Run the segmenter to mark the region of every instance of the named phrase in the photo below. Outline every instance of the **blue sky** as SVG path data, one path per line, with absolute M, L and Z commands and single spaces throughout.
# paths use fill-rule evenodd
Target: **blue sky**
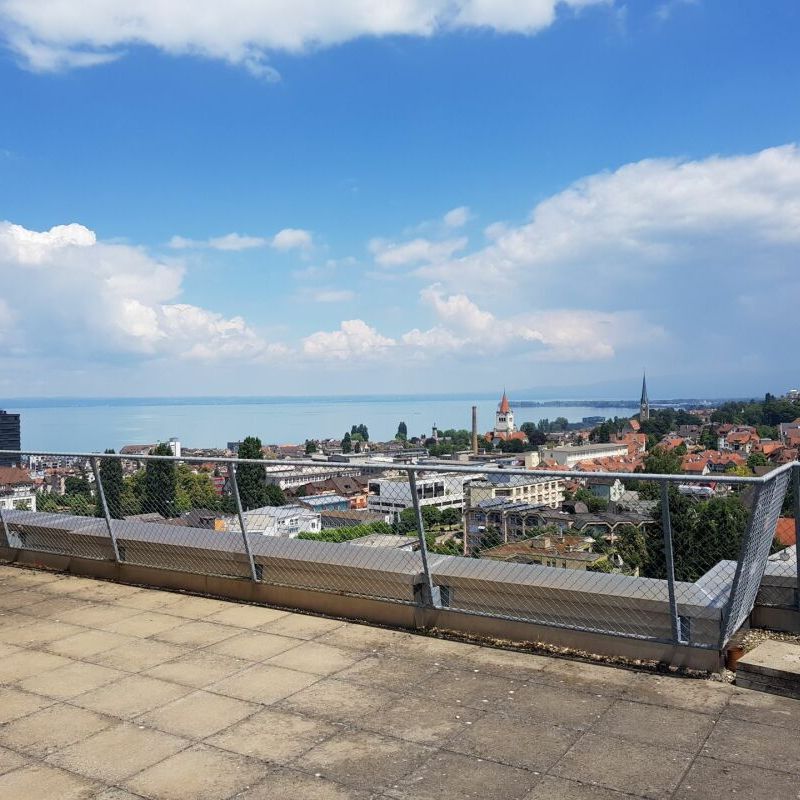
M 577 387 L 575 392 L 618 394 L 646 367 L 659 396 L 779 393 L 798 383 L 797 314 L 800 233 L 799 7 L 793 2 L 756 3 L 511 0 L 390 0 L 363 2 L 174 0 L 165 13 L 154 3 L 110 0 L 87 7 L 68 0 L 0 0 L 0 282 L 0 395 L 279 394 L 481 391 L 495 388 Z

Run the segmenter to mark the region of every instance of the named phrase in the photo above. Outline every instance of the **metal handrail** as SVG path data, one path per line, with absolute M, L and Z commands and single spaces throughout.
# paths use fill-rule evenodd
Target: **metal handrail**
M 635 480 L 678 483 L 706 483 L 710 481 L 735 485 L 750 484 L 761 485 L 800 464 L 798 461 L 786 463 L 766 475 L 749 477 L 721 474 L 700 476 L 694 475 L 657 473 L 596 471 L 509 468 L 492 466 L 467 466 L 443 464 L 407 464 L 396 462 L 379 463 L 368 461 L 351 461 L 345 462 L 290 459 L 246 459 L 234 457 L 200 456 L 133 455 L 120 453 L 35 451 L 31 450 L 0 450 L 0 457 L 27 456 L 91 459 L 99 457 L 131 461 L 168 461 L 188 463 L 253 464 L 261 466 L 282 465 L 290 467 L 341 468 L 349 467 L 383 471 L 459 473 L 482 475 L 488 472 L 514 475 L 562 478 L 617 478 L 621 480 Z

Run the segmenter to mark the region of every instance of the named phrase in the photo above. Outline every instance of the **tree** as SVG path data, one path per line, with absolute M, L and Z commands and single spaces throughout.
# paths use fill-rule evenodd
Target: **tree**
M 400 441 L 407 442 L 408 435 L 407 424 L 403 421 L 401 421 L 398 426 L 397 432 L 395 438 Z
M 526 422 L 521 425 L 520 429 L 527 437 L 530 445 L 537 447 L 545 444 L 546 440 L 546 436 L 544 432 L 538 429 L 538 428 L 534 423 Z
M 758 466 L 767 466 L 769 462 L 764 454 L 759 452 L 760 453 L 752 453 L 748 456 L 747 461 L 747 467 L 752 471 Z
M 637 527 L 633 525 L 622 525 L 616 535 L 615 549 L 626 567 L 632 572 L 642 569 L 648 560 L 648 554 L 647 545 L 644 533 Z
M 194 473 L 186 464 L 179 464 L 177 472 L 178 485 L 176 495 L 177 508 L 182 512 L 192 509 L 199 509 L 218 510 L 220 506 L 220 501 L 210 477 L 207 473 Z
M 362 451 L 361 440 L 356 438 L 354 446 L 354 452 L 357 453 L 361 453 Z
M 584 502 L 587 507 L 589 512 L 594 513 L 607 510 L 608 506 L 608 501 L 598 496 L 588 489 L 581 487 L 574 493 L 574 500 Z
M 346 432 L 342 440 L 342 453 L 350 453 L 352 450 L 352 444 L 350 432 Z
M 239 463 L 237 467 L 237 482 L 242 508 L 246 510 L 262 507 L 268 505 L 264 466 L 257 464 Z M 248 436 L 240 444 L 238 453 L 239 459 L 263 460 L 262 445 L 261 441 L 258 437 Z
M 174 461 L 165 460 L 147 460 L 145 470 L 142 509 L 143 513 L 158 513 L 166 517 L 173 517 L 178 515 L 178 510 L 176 504 L 177 474 Z M 172 456 L 171 450 L 165 442 L 155 447 L 149 454 L 156 456 Z
M 568 419 L 562 416 L 560 416 L 555 419 L 554 424 L 557 430 L 564 431 L 568 430 L 569 426 L 569 422 Z
M 309 455 L 318 451 L 317 442 L 311 439 L 307 439 L 305 442 L 305 454 Z
M 675 488 L 670 487 L 669 497 L 675 576 L 678 581 L 694 582 L 721 560 L 738 560 L 742 538 L 747 524 L 748 512 L 738 495 L 723 497 L 713 497 L 706 501 L 701 501 L 679 494 Z M 666 575 L 663 535 L 661 524 L 661 501 L 659 500 L 653 512 L 654 524 L 648 526 L 645 535 L 648 556 L 643 571 L 644 576 L 664 579 Z
M 645 458 L 644 467 L 644 472 L 654 474 L 680 474 L 682 471 L 682 456 L 674 451 L 668 451 L 656 446 Z
M 120 459 L 100 459 L 99 474 L 109 515 L 112 519 L 120 519 L 124 518 L 122 499 L 124 487 L 122 465 Z M 104 516 L 99 491 L 96 498 L 96 516 Z M 114 454 L 114 449 L 107 449 L 104 454 Z
M 270 484 L 265 487 L 265 500 L 264 505 L 271 506 L 282 506 L 287 504 L 287 499 L 282 489 L 278 485 Z
M 712 427 L 707 426 L 702 429 L 698 442 L 705 450 L 717 450 L 718 446 L 718 438 L 716 433 Z
M 362 423 L 358 425 L 353 425 L 350 432 L 353 439 L 357 436 L 361 439 L 360 440 L 365 442 L 369 440 L 369 435 L 367 426 Z
M 441 517 L 441 524 L 444 525 L 449 526 L 460 525 L 462 518 L 461 510 L 455 508 L 447 508 L 442 510 Z
M 74 476 L 70 475 L 65 478 L 65 495 L 81 495 L 89 499 L 91 498 L 92 494 L 91 486 L 86 478 L 82 476 Z

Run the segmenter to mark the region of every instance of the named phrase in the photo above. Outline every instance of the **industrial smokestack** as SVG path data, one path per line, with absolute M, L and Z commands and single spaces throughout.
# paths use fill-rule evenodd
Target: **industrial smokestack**
M 478 444 L 477 421 L 477 406 L 472 406 L 472 451 L 473 455 L 477 455 L 478 451 Z

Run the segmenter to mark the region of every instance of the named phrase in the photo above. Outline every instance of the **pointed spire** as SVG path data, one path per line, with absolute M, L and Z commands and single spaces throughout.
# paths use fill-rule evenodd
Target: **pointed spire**
M 640 403 L 640 421 L 645 421 L 649 419 L 649 401 L 647 393 L 646 378 L 646 374 L 643 369 L 642 393 Z
M 510 409 L 510 404 L 507 397 L 505 387 L 503 393 L 499 407 L 499 411 L 505 414 L 509 413 Z

